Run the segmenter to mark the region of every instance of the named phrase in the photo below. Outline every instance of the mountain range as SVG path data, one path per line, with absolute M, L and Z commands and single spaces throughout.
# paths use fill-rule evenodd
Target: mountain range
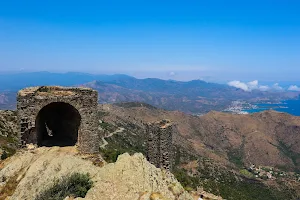
M 255 90 L 248 92 L 224 84 L 210 83 L 200 80 L 194 80 L 186 82 L 171 80 L 164 80 L 153 78 L 139 79 L 126 75 L 119 74 L 113 75 L 96 75 L 80 73 L 67 73 L 63 74 L 44 72 L 37 72 L 33 73 L 9 74 L 0 74 L 0 109 L 12 109 L 16 107 L 16 94 L 18 90 L 29 86 L 52 85 L 89 87 L 99 91 L 99 103 L 139 102 L 147 103 L 157 107 L 169 110 L 179 110 L 187 113 L 198 114 L 206 113 L 212 110 L 222 111 L 230 105 L 232 101 L 239 100 L 245 100 L 248 102 L 261 102 L 259 101 L 276 102 L 288 99 L 298 99 L 300 92 L 274 91 L 263 91 Z

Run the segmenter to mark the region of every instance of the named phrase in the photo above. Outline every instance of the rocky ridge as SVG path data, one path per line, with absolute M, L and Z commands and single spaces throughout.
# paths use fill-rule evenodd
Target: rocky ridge
M 193 196 L 186 192 L 180 184 L 171 173 L 156 168 L 146 160 L 142 154 L 135 154 L 131 156 L 127 153 L 120 155 L 116 163 L 105 164 L 99 161 L 96 163 L 91 161 L 89 155 L 82 155 L 77 152 L 76 148 L 72 147 L 43 147 L 38 149 L 24 150 L 20 151 L 13 156 L 0 163 L 0 199 L 15 200 L 33 200 L 42 191 L 51 185 L 55 180 L 74 172 L 89 173 L 94 183 L 93 187 L 89 190 L 85 198 L 78 198 L 78 199 L 96 200 L 100 199 L 107 200 L 119 199 L 130 200 L 137 199 L 141 200 L 156 199 L 193 200 Z M 8 185 L 12 181 L 15 185 L 11 188 L 10 193 L 6 193 Z

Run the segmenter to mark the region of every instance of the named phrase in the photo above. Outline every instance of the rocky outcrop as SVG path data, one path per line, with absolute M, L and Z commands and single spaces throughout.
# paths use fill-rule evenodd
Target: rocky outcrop
M 84 155 L 78 154 L 77 150 L 73 147 L 53 147 L 49 148 L 43 147 L 38 149 L 20 151 L 0 164 L 0 194 L 0 198 L 11 200 L 33 200 L 42 191 L 49 187 L 54 181 L 74 172 L 85 173 L 89 173 L 94 183 L 93 187 L 89 190 L 85 198 L 79 198 L 77 199 L 96 200 L 100 199 L 105 200 L 116 199 L 129 200 L 164 199 L 193 200 L 192 196 L 186 192 L 180 184 L 171 173 L 157 168 L 146 160 L 142 154 L 135 154 L 132 156 L 126 153 L 119 156 L 116 163 L 106 164 L 101 168 L 101 163 L 92 162 L 88 155 Z M 10 182 L 16 183 L 11 193 L 3 196 L 4 190 Z

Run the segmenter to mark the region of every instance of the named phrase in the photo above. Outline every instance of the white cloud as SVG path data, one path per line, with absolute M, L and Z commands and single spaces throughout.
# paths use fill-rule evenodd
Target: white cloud
M 169 73 L 170 76 L 175 76 L 176 74 L 176 73 L 172 71 L 172 72 Z
M 299 87 L 295 85 L 291 85 L 288 89 L 288 90 L 293 91 L 300 91 L 300 87 Z
M 279 87 L 279 83 L 275 83 L 272 88 L 276 90 L 283 90 L 283 89 L 280 85 Z
M 255 81 L 248 82 L 247 85 L 250 91 L 251 90 L 258 89 L 258 80 L 253 80 Z
M 253 90 L 267 91 L 270 90 L 278 90 L 280 91 L 284 89 L 278 84 L 280 83 L 275 83 L 275 84 L 271 86 L 265 85 L 259 85 L 259 84 L 258 80 L 256 80 L 248 82 L 243 82 L 235 80 L 228 83 L 229 86 L 232 86 L 243 90 L 249 92 Z M 300 87 L 299 89 L 296 85 L 296 87 L 289 87 L 292 89 L 298 91 L 300 91 Z
M 285 89 L 278 84 L 280 83 L 276 83 L 270 86 L 266 85 L 259 85 L 259 84 L 258 80 L 256 80 L 248 82 L 243 82 L 235 80 L 228 83 L 229 86 L 232 86 L 243 90 L 249 92 L 253 90 L 267 91 L 271 90 L 282 91 Z M 293 91 L 300 91 L 300 87 L 298 87 L 295 85 L 291 85 L 288 90 Z
M 247 83 L 235 80 L 236 81 L 232 81 L 227 84 L 230 86 L 232 86 L 243 90 L 246 91 L 250 92 L 250 91 L 258 89 L 262 91 L 265 91 L 271 89 L 267 86 L 260 86 L 258 80 L 256 80 L 248 82 Z
M 262 85 L 261 87 L 260 85 L 258 89 L 261 91 L 266 91 L 270 90 L 270 87 L 266 85 Z
M 247 84 L 239 81 L 234 80 L 236 81 L 232 81 L 227 84 L 230 86 L 231 86 L 241 89 L 245 91 L 250 91 L 250 90 Z

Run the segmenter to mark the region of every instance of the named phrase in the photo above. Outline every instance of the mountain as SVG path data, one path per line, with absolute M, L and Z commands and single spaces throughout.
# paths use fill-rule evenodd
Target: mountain
M 1 93 L 0 91 L 0 109 L 3 109 L 12 110 L 16 108 L 16 92 L 12 92 L 6 91 L 7 92 L 3 92 Z
M 114 80 L 132 78 L 129 76 L 121 74 L 109 75 L 98 75 L 83 73 L 72 72 L 64 73 L 37 72 L 33 72 L 31 73 L 12 73 L 0 74 L 0 91 L 17 91 L 21 89 L 26 87 L 46 85 L 55 85 L 68 86 L 72 86 L 85 83 L 96 80 L 105 81 L 110 81 Z
M 118 75 L 95 75 L 80 73 L 67 73 L 63 74 L 44 72 L 38 72 L 34 73 L 12 74 L 0 75 L 0 109 L 12 109 L 16 107 L 16 94 L 18 90 L 24 87 L 40 85 L 80 86 L 92 88 L 99 91 L 99 103 L 108 103 L 135 102 L 135 101 L 147 103 L 157 107 L 169 110 L 179 110 L 187 113 L 196 114 L 201 114 L 206 113 L 212 110 L 221 111 L 229 107 L 233 101 L 240 100 L 250 103 L 265 102 L 276 102 L 289 99 L 298 99 L 300 92 L 293 92 L 279 91 L 281 92 L 270 91 L 266 92 L 255 90 L 248 92 L 223 84 L 210 83 L 200 80 L 196 80 L 185 82 L 181 81 L 154 79 L 156 78 L 138 79 L 130 76 L 117 74 Z
M 108 142 L 106 146 L 108 152 L 145 152 L 145 146 L 145 132 L 144 123 L 165 119 L 171 120 L 178 127 L 173 135 L 175 167 L 173 172 L 183 186 L 194 188 L 199 185 L 208 191 L 227 199 L 296 199 L 300 197 L 300 151 L 299 147 L 300 137 L 300 118 L 283 113 L 272 111 L 267 111 L 250 115 L 239 115 L 227 113 L 211 112 L 200 117 L 186 114 L 178 111 L 169 111 L 158 109 L 143 103 L 121 103 L 113 105 L 99 105 L 99 113 L 104 124 L 100 125 L 106 130 L 109 137 L 104 139 Z M 114 135 L 108 134 L 121 127 L 125 129 L 122 132 Z

